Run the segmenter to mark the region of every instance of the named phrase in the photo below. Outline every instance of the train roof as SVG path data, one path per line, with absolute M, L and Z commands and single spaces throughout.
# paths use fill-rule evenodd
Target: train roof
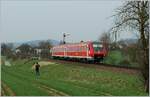
M 82 44 L 86 44 L 90 42 L 81 42 L 79 43 L 69 43 L 57 45 L 58 46 L 71 45 Z
M 70 45 L 72 45 L 82 44 L 95 43 L 100 43 L 102 42 L 92 41 L 94 42 L 90 41 L 85 42 L 73 43 L 62 44 L 54 46 L 52 47 L 58 47 Z

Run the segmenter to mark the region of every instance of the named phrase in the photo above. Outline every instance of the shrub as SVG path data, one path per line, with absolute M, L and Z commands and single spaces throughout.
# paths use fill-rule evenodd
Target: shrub
M 119 63 L 121 66 L 130 66 L 131 65 L 129 61 L 130 60 L 125 59 L 123 60 Z

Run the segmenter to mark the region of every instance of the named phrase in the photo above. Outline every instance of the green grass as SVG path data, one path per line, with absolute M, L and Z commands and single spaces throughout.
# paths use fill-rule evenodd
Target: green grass
M 29 96 L 43 95 L 47 96 L 48 95 L 58 95 L 52 92 L 52 93 L 47 92 L 45 89 L 39 87 L 44 86 L 57 90 L 58 92 L 62 92 L 68 95 L 74 95 L 79 96 L 77 95 L 88 96 L 92 96 L 101 95 L 99 96 L 107 95 L 111 95 L 116 96 L 118 95 L 122 96 L 129 95 L 127 96 L 136 95 L 148 95 L 148 94 L 144 92 L 143 84 L 142 83 L 139 79 L 139 75 L 131 75 L 124 73 L 119 73 L 108 70 L 97 70 L 96 68 L 84 67 L 77 65 L 77 63 L 69 64 L 63 64 L 57 63 L 52 65 L 48 65 L 44 67 L 41 67 L 41 75 L 40 77 L 36 77 L 34 72 L 31 68 L 34 62 L 32 61 L 29 62 L 25 64 L 26 60 L 20 60 L 10 63 L 13 64 L 10 68 L 4 65 L 2 65 L 2 82 L 3 82 L 9 86 L 15 94 L 20 96 L 31 95 Z

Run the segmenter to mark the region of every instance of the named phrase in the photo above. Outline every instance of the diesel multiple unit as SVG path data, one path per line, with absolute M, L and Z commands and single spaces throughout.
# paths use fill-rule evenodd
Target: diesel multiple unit
M 95 61 L 99 61 L 104 58 L 107 54 L 107 50 L 105 46 L 101 43 L 97 42 L 83 42 L 79 43 L 65 44 L 64 44 L 52 47 L 51 50 L 51 56 L 54 58 L 59 58 L 63 59 L 61 58 L 68 59 L 77 59 L 82 60 L 93 61 L 97 62 Z

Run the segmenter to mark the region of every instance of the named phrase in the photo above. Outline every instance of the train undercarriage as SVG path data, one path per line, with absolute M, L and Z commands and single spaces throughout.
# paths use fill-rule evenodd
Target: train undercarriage
M 104 59 L 103 57 L 93 56 L 95 57 L 85 58 L 81 58 L 67 57 L 53 56 L 52 59 L 66 60 L 69 61 L 76 61 L 86 63 L 102 63 Z

